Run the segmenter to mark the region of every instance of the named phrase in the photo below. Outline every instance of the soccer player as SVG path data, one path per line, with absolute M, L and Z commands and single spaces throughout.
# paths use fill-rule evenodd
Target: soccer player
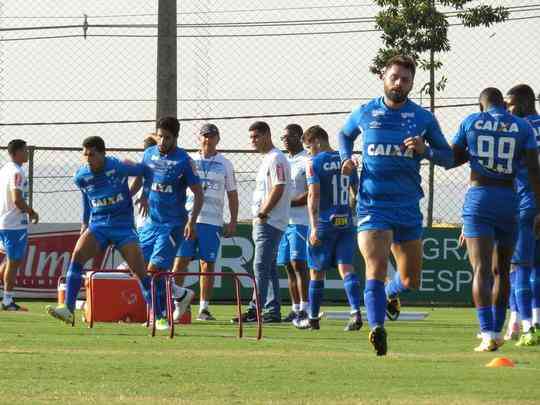
M 91 136 L 84 140 L 82 146 L 83 159 L 87 162 L 75 173 L 74 180 L 77 187 L 81 190 L 83 202 L 83 212 L 81 234 L 73 251 L 66 278 L 66 294 L 65 303 L 56 307 L 48 306 L 47 311 L 50 315 L 69 324 L 73 322 L 76 299 L 82 284 L 82 275 L 84 263 L 102 253 L 111 243 L 119 250 L 131 271 L 139 278 L 146 301 L 150 304 L 150 278 L 145 271 L 144 261 L 139 244 L 138 237 L 134 227 L 133 208 L 132 200 L 128 184 L 128 178 L 142 175 L 146 168 L 142 165 L 129 162 L 122 162 L 116 158 L 107 156 L 104 140 L 98 136 Z
M 23 166 L 28 160 L 28 152 L 26 142 L 20 139 L 14 139 L 8 143 L 7 148 L 10 159 L 0 170 L 0 189 L 2 194 L 0 198 L 0 241 L 7 259 L 2 263 L 4 287 L 2 305 L 2 310 L 9 311 L 27 310 L 14 302 L 13 291 L 17 272 L 22 262 L 27 247 L 28 235 L 28 225 L 29 219 L 34 223 L 38 223 L 39 215 L 27 203 L 28 185 Z
M 149 148 L 144 152 L 143 164 L 149 168 L 145 173 L 143 181 L 143 195 L 148 198 L 146 203 L 142 197 L 141 202 L 143 207 L 148 203 L 148 219 L 139 234 L 140 241 L 145 261 L 148 265 L 148 272 L 168 271 L 172 268 L 174 259 L 184 239 L 193 241 L 196 237 L 196 223 L 203 203 L 203 191 L 193 161 L 185 151 L 177 146 L 180 124 L 175 117 L 162 117 L 157 124 L 157 145 Z M 162 330 L 168 328 L 167 320 L 161 315 L 165 307 L 165 293 L 163 280 L 159 279 L 156 284 L 157 295 L 156 322 L 156 328 Z M 182 314 L 188 307 L 194 295 L 193 291 L 180 287 L 174 286 L 173 293 Z M 193 207 L 189 216 L 185 207 L 186 203 L 186 193 L 188 186 L 194 195 Z M 132 193 L 137 189 L 138 183 L 132 187 Z
M 351 318 L 344 330 L 348 331 L 359 330 L 362 326 L 360 307 L 360 288 L 358 278 L 352 266 L 355 247 L 353 218 L 349 203 L 349 194 L 350 176 L 341 173 L 341 161 L 339 152 L 332 150 L 329 144 L 327 132 L 319 126 L 312 126 L 306 130 L 303 136 L 303 140 L 311 156 L 307 167 L 309 228 L 308 257 L 308 263 L 310 270 L 309 297 L 309 318 L 297 318 L 292 322 L 298 329 L 320 329 L 319 316 L 320 308 L 323 297 L 325 273 L 332 267 L 336 267 L 344 281 L 344 286 L 351 309 Z
M 522 165 L 517 172 L 516 181 L 516 188 L 518 196 L 518 234 L 513 256 L 510 277 L 510 291 L 511 317 L 508 324 L 508 332 L 504 340 L 509 340 L 519 335 L 519 325 L 516 318 L 518 313 L 521 320 L 523 333 L 517 342 L 516 346 L 532 346 L 538 344 L 538 336 L 533 326 L 532 313 L 532 304 L 534 285 L 531 286 L 531 273 L 535 258 L 535 252 L 536 238 L 534 234 L 533 221 L 537 211 L 535 200 L 529 181 L 526 167 Z M 509 112 L 528 121 L 535 131 L 537 146 L 540 140 L 540 117 L 535 108 L 535 95 L 531 87 L 525 84 L 521 84 L 511 88 L 507 93 L 506 104 Z M 538 288 L 535 290 L 535 305 L 540 297 Z
M 350 174 L 356 167 L 351 157 L 355 139 L 361 134 L 363 141 L 362 163 L 357 205 L 358 227 L 358 244 L 366 265 L 366 282 L 364 299 L 371 331 L 369 338 L 378 355 L 385 355 L 387 350 L 387 335 L 384 328 L 385 312 L 388 298 L 388 312 L 395 317 L 399 312 L 399 294 L 419 286 L 421 274 L 422 256 L 422 216 L 418 202 L 423 197 L 420 172 L 420 161 L 425 158 L 436 164 L 448 167 L 452 165 L 452 153 L 433 114 L 411 101 L 408 96 L 413 86 L 416 67 L 414 60 L 406 56 L 395 56 L 388 61 L 382 78 L 384 83 L 384 96 L 359 107 L 350 114 L 338 136 L 344 174 Z M 390 251 L 394 255 L 398 270 L 392 280 L 385 286 Z
M 215 263 L 219 255 L 222 234 L 226 237 L 234 236 L 236 231 L 239 205 L 237 187 L 232 163 L 221 154 L 217 152 L 217 146 L 220 140 L 220 133 L 216 125 L 209 123 L 202 126 L 199 132 L 200 150 L 194 161 L 198 176 L 201 180 L 204 197 L 203 206 L 196 225 L 196 238 L 191 240 L 184 240 L 181 245 L 176 258 L 173 271 L 178 272 L 184 272 L 191 261 L 196 258 L 200 259 L 200 273 L 209 273 L 215 271 Z M 197 321 L 211 321 L 215 319 L 209 310 L 209 303 L 214 282 L 214 277 L 201 277 L 200 301 Z M 224 226 L 223 218 L 225 193 L 229 202 L 230 221 Z M 194 195 L 189 192 L 187 206 L 191 210 L 193 205 Z M 179 319 L 181 308 L 180 303 L 176 303 L 175 314 L 175 320 Z
M 481 344 L 473 350 L 481 352 L 497 350 L 504 342 L 501 332 L 504 324 L 509 292 L 509 271 L 516 233 L 516 214 L 518 206 L 517 194 L 514 189 L 514 180 L 522 159 L 528 170 L 529 180 L 535 194 L 536 202 L 540 201 L 540 173 L 536 141 L 532 127 L 524 119 L 511 115 L 505 108 L 502 92 L 495 88 L 485 88 L 479 97 L 481 112 L 470 115 L 462 122 L 454 139 L 452 147 L 456 166 L 469 161 L 471 171 L 470 178 L 470 186 L 466 194 L 463 209 L 463 235 L 465 239 L 470 262 L 474 272 L 473 285 L 473 297 L 477 311 L 482 339 Z M 534 217 L 533 226 L 537 231 L 540 222 L 540 213 Z
M 279 243 L 288 223 L 290 204 L 291 175 L 289 162 L 283 153 L 273 145 L 270 128 L 266 122 L 256 121 L 249 128 L 249 134 L 251 142 L 255 150 L 263 155 L 263 160 L 257 172 L 255 190 L 253 194 L 252 212 L 253 216 L 253 239 L 255 243 L 254 272 L 262 305 L 264 305 L 263 322 L 268 323 L 281 323 L 281 316 L 280 291 L 276 260 Z M 255 303 L 255 289 L 248 311 L 241 315 L 244 322 L 254 322 L 257 318 Z M 231 322 L 238 322 L 238 318 L 233 318 Z
M 307 318 L 307 293 L 309 281 L 306 260 L 306 251 L 309 220 L 307 210 L 307 198 L 306 165 L 309 158 L 308 153 L 302 148 L 302 128 L 296 124 L 289 124 L 285 128 L 281 138 L 288 153 L 287 157 L 291 167 L 292 189 L 289 223 L 279 245 L 277 260 L 277 264 L 285 267 L 287 271 L 289 291 L 292 304 L 292 310 L 287 317 L 282 320 L 285 322 L 291 322 L 296 318 Z

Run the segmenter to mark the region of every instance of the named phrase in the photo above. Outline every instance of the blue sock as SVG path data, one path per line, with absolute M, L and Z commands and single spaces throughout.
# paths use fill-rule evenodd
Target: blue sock
M 516 271 L 512 271 L 511 273 L 510 271 L 510 285 L 509 302 L 509 306 L 511 311 L 513 312 L 517 312 L 518 310 L 517 304 L 516 301 L 515 289 L 516 285 Z
M 518 310 L 521 320 L 530 320 L 532 317 L 532 307 L 531 303 L 532 297 L 530 284 L 530 280 L 531 268 L 523 266 L 518 266 L 514 272 L 516 275 L 516 281 L 515 294 L 516 302 Z
M 364 303 L 366 308 L 368 321 L 371 330 L 377 326 L 383 326 L 384 324 L 386 307 L 386 296 L 384 282 L 374 279 L 366 281 L 364 296 Z
M 502 331 L 505 321 L 506 315 L 506 306 L 493 305 L 491 308 L 492 312 L 492 320 L 493 322 L 492 331 L 499 333 Z
M 396 272 L 393 277 L 391 281 L 387 284 L 385 288 L 386 296 L 389 298 L 393 298 L 397 296 L 401 293 L 403 292 L 410 291 L 403 284 L 400 277 L 400 273 Z
M 479 321 L 480 327 L 481 332 L 488 332 L 492 331 L 493 325 L 493 316 L 492 307 L 479 307 L 481 308 L 477 308 L 477 316 Z
M 151 277 L 147 275 L 141 280 L 140 279 L 140 284 L 143 296 L 145 300 L 148 305 L 151 305 L 151 295 L 150 291 L 151 285 Z
M 166 307 L 165 287 L 164 278 L 155 278 L 156 296 L 156 307 L 155 309 L 156 319 L 163 318 L 163 312 Z
M 70 262 L 66 278 L 66 283 L 65 304 L 70 311 L 74 313 L 76 302 L 77 296 L 81 287 L 82 283 L 82 273 L 83 267 L 80 263 L 74 262 Z
M 360 302 L 361 298 L 360 287 L 357 274 L 355 273 L 348 273 L 344 279 L 344 286 L 351 309 L 351 312 L 356 312 L 360 310 Z
M 309 308 L 309 317 L 312 319 L 318 319 L 320 311 L 321 303 L 323 299 L 324 285 L 324 280 L 311 280 L 309 284 L 308 292 Z
M 534 267 L 532 270 L 531 275 L 531 279 L 532 299 L 532 307 L 535 308 L 540 308 L 540 267 Z

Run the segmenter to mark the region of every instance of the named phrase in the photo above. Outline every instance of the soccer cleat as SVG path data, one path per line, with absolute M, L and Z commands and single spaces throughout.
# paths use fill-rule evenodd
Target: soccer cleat
M 399 317 L 401 309 L 401 305 L 399 297 L 395 296 L 397 297 L 389 298 L 388 297 L 386 309 L 386 314 L 389 320 L 394 321 L 396 321 Z
M 483 338 L 479 346 L 475 347 L 474 350 L 476 352 L 492 352 L 498 350 L 499 347 L 495 339 L 489 338 Z
M 19 306 L 18 303 L 17 305 L 13 299 L 10 304 L 6 305 L 5 306 L 2 302 L 2 310 L 7 311 L 16 311 L 27 312 L 28 310 L 27 308 Z
M 249 308 L 247 312 L 241 314 L 241 319 L 243 323 L 250 323 L 257 322 L 257 317 L 256 310 L 252 308 Z M 238 323 L 239 321 L 238 317 L 235 317 L 231 319 L 231 323 Z
M 515 345 L 518 347 L 522 347 L 533 346 L 538 345 L 538 337 L 535 332 L 534 328 L 532 328 L 526 333 L 522 334 L 518 341 Z
M 282 321 L 281 316 L 278 312 L 278 314 L 268 313 L 264 313 L 263 315 L 263 319 L 262 319 L 264 323 L 281 323 Z
M 173 315 L 173 321 L 178 322 L 186 311 L 190 304 L 195 294 L 192 290 L 188 289 L 184 289 L 183 295 L 179 297 L 174 297 L 175 309 Z
M 169 324 L 167 319 L 165 318 L 160 318 L 156 320 L 156 325 L 155 323 L 156 329 L 157 330 L 166 330 L 169 328 Z
M 291 322 L 295 319 L 296 319 L 298 315 L 295 311 L 291 311 L 282 321 L 287 323 Z
M 303 317 L 305 318 L 297 318 L 292 321 L 292 324 L 298 329 L 306 329 L 319 330 L 320 328 L 320 321 L 318 318 L 312 319 L 308 317 Z
M 363 324 L 360 311 L 359 311 L 354 314 L 351 317 L 344 329 L 344 331 L 356 331 L 361 329 L 363 325 Z
M 46 311 L 49 315 L 66 323 L 67 324 L 73 324 L 74 316 L 72 312 L 68 309 L 66 305 L 60 305 L 56 307 L 50 306 L 46 306 Z
M 385 328 L 382 326 L 377 326 L 372 330 L 370 331 L 369 336 L 369 341 L 375 349 L 377 356 L 383 356 L 387 354 L 387 334 Z
M 214 321 L 217 319 L 206 309 L 204 309 L 200 311 L 197 317 L 197 320 L 200 321 Z

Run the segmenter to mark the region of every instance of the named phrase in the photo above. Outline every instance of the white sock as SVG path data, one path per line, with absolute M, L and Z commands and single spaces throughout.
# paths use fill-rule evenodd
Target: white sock
M 209 305 L 209 301 L 201 300 L 200 299 L 199 308 L 199 313 L 203 311 L 204 310 L 208 310 Z
M 4 291 L 3 298 L 3 305 L 7 305 L 6 306 L 11 304 L 13 300 L 13 293 L 11 292 Z
M 308 308 L 308 302 L 304 301 L 301 301 L 300 304 L 300 311 L 303 311 L 307 312 Z
M 292 308 L 293 312 L 298 313 L 300 310 L 300 304 L 296 303 L 293 303 Z
M 522 323 L 522 327 L 523 333 L 528 333 L 532 326 L 532 322 L 531 319 L 524 319 L 520 322 Z
M 511 311 L 508 323 L 508 327 L 510 330 L 514 324 L 518 324 L 519 322 L 519 316 L 517 311 Z
M 540 324 L 540 308 L 533 308 L 532 313 L 532 320 L 533 324 Z
M 483 340 L 487 340 L 494 339 L 494 333 L 490 331 L 486 331 L 481 333 L 482 337 Z

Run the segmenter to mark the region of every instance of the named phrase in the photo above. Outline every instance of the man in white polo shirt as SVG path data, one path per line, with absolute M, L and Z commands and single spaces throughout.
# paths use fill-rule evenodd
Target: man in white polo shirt
M 24 258 L 27 246 L 28 234 L 28 218 L 35 224 L 38 220 L 38 214 L 27 204 L 28 184 L 22 165 L 28 161 L 28 152 L 25 140 L 16 139 L 9 142 L 7 148 L 11 160 L 0 169 L 0 243 L 4 247 L 7 259 L 4 272 L 4 290 L 1 308 L 8 311 L 15 311 L 26 310 L 15 303 L 13 296 L 13 289 L 17 272 Z
M 249 134 L 251 142 L 255 150 L 263 155 L 263 161 L 258 169 L 252 207 L 253 221 L 253 238 L 255 245 L 254 272 L 259 292 L 261 303 L 264 304 L 263 319 L 264 323 L 274 323 L 281 322 L 281 314 L 279 288 L 279 281 L 276 260 L 279 243 L 283 234 L 287 227 L 289 218 L 291 177 L 290 166 L 285 155 L 273 145 L 269 126 L 266 122 L 258 121 L 249 126 Z M 248 311 L 242 315 L 242 320 L 246 322 L 256 321 L 255 292 Z M 234 318 L 233 323 L 239 320 Z
M 220 137 L 219 131 L 216 125 L 209 123 L 203 125 L 200 130 L 199 135 L 201 150 L 193 159 L 198 175 L 201 180 L 204 198 L 202 208 L 197 220 L 196 231 L 196 238 L 190 240 L 186 239 L 182 243 L 176 259 L 173 272 L 184 272 L 191 260 L 200 259 L 200 273 L 214 272 L 216 259 L 218 259 L 222 235 L 226 237 L 234 236 L 236 230 L 239 205 L 237 187 L 232 163 L 216 150 Z M 209 302 L 214 281 L 213 277 L 200 277 L 200 303 L 197 321 L 211 321 L 215 319 L 209 310 Z M 230 215 L 230 222 L 224 225 L 223 217 L 224 211 L 225 195 L 227 195 Z M 188 191 L 186 207 L 190 212 L 193 205 L 193 194 Z M 181 311 L 180 303 L 176 303 L 175 320 L 180 317 Z M 184 277 L 179 277 L 175 280 L 179 282 Z
M 309 221 L 307 207 L 307 193 L 306 168 L 309 155 L 302 145 L 303 130 L 299 124 L 289 124 L 285 128 L 281 139 L 289 155 L 287 157 L 291 167 L 292 186 L 291 195 L 291 206 L 288 226 L 280 242 L 277 259 L 277 264 L 285 267 L 288 276 L 289 292 L 292 304 L 292 310 L 287 317 L 282 320 L 285 322 L 291 322 L 297 318 L 307 318 L 308 301 L 307 297 L 309 281 L 307 266 L 307 242 Z

